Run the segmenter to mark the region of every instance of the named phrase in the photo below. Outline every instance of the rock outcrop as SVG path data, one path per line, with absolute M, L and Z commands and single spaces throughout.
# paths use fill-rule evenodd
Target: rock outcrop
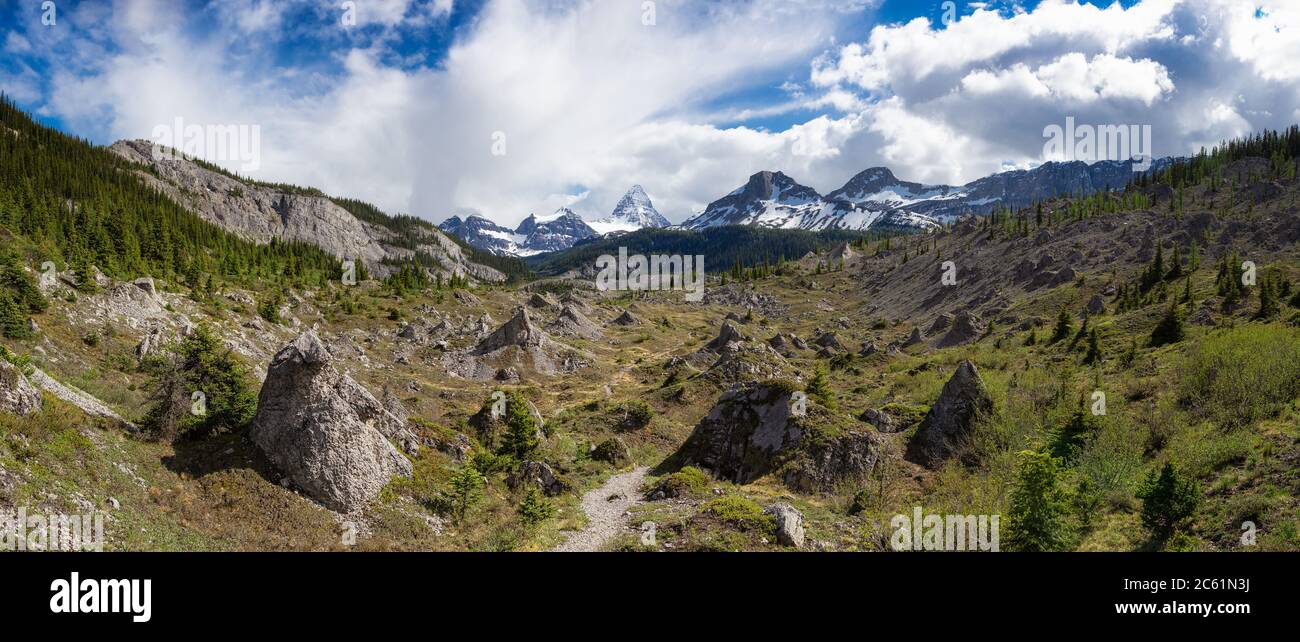
M 962 455 L 978 419 L 993 410 L 993 402 L 974 364 L 964 360 L 958 366 L 954 374 L 944 386 L 938 398 L 909 444 L 909 449 L 922 463 L 935 464 L 955 455 Z
M 0 358 L 0 411 L 23 416 L 39 411 L 43 408 L 43 402 L 40 391 L 36 389 L 18 367 L 12 364 L 4 358 Z
M 740 332 L 738 328 L 730 321 L 724 321 L 718 336 L 705 346 L 704 349 L 715 353 L 722 353 L 732 344 L 746 341 L 749 339 Z
M 625 309 L 618 317 L 613 320 L 614 325 L 629 326 L 640 324 L 640 320 L 629 311 Z
M 803 515 L 789 503 L 781 501 L 775 503 L 764 511 L 773 517 L 776 528 L 778 542 L 783 545 L 802 549 L 805 539 L 805 533 Z
M 778 474 L 787 486 L 805 492 L 828 492 L 845 479 L 860 479 L 870 472 L 878 458 L 879 447 L 878 436 L 862 424 L 841 423 L 838 417 L 811 402 L 801 412 L 794 409 L 792 401 L 796 389 L 788 383 L 777 382 L 755 383 L 737 384 L 721 396 L 705 418 L 699 422 L 679 453 L 682 462 L 710 470 L 715 476 L 743 484 L 772 473 Z
M 559 477 L 549 465 L 543 462 L 531 461 L 523 461 L 518 469 L 507 477 L 507 485 L 513 489 L 525 484 L 535 486 L 543 491 L 546 495 L 551 496 L 562 494 L 571 489 L 571 485 Z
M 332 364 L 334 357 L 313 331 L 308 331 L 273 357 L 260 394 L 257 413 L 250 429 L 251 437 L 289 482 L 326 507 L 343 513 L 363 509 L 394 476 L 411 476 L 413 464 L 389 442 L 390 438 L 400 441 L 410 435 L 403 422 L 352 378 L 337 371 Z
M 555 321 L 550 326 L 551 330 L 557 334 L 591 340 L 597 339 L 603 336 L 602 329 L 576 308 L 570 305 L 565 305 Z
M 979 339 L 983 334 L 986 328 L 979 318 L 968 311 L 964 310 L 959 312 L 954 316 L 951 327 L 936 343 L 937 347 L 948 347 L 962 345 Z

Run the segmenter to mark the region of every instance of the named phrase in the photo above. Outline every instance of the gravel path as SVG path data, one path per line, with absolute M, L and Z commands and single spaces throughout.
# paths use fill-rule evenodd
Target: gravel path
M 605 484 L 585 494 L 582 499 L 581 505 L 588 518 L 588 523 L 582 530 L 571 535 L 568 540 L 553 550 L 557 552 L 588 552 L 599 551 L 604 544 L 624 530 L 626 519 L 624 513 L 643 502 L 640 490 L 648 471 L 648 467 L 638 467 L 632 471 L 611 477 Z

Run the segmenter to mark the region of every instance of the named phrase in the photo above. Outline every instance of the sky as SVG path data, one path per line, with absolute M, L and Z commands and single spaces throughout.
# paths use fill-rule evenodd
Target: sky
M 763 170 L 781 171 L 825 194 L 868 167 L 887 166 L 902 180 L 959 185 L 998 171 L 1034 166 L 1048 160 L 1043 128 L 1066 123 L 1150 126 L 1154 156 L 1187 154 L 1225 139 L 1300 121 L 1300 2 L 1293 0 L 954 1 L 830 0 L 0 0 L 0 91 L 49 125 L 104 145 L 123 138 L 153 139 L 177 121 L 204 128 L 246 125 L 258 130 L 256 169 L 235 154 L 206 153 L 209 160 L 258 179 L 306 185 L 435 221 L 475 212 L 507 226 L 566 205 L 590 220 L 605 216 L 632 184 L 641 184 L 665 217 L 679 223 Z

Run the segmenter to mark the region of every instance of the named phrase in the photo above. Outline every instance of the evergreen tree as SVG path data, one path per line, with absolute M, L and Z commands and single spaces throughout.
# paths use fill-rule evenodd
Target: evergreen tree
M 450 479 L 450 493 L 445 495 L 445 500 L 450 505 L 452 514 L 457 522 L 462 521 L 470 509 L 481 500 L 486 480 L 476 468 L 473 460 L 468 460 L 456 474 Z
M 552 517 L 555 512 L 555 507 L 541 495 L 537 488 L 530 487 L 516 510 L 521 520 L 525 525 L 532 526 Z
M 1070 337 L 1073 330 L 1073 325 L 1072 318 L 1067 308 L 1063 307 L 1058 314 L 1057 320 L 1051 337 L 1048 344 L 1054 344 L 1065 339 Z
M 1185 323 L 1181 310 L 1175 302 L 1171 301 L 1165 315 L 1154 329 L 1150 338 L 1150 346 L 1157 347 L 1182 341 L 1185 336 Z
M 837 408 L 836 397 L 829 383 L 827 371 L 820 367 L 815 371 L 814 375 L 807 385 L 805 391 L 809 396 L 817 400 L 824 406 L 833 410 Z
M 250 423 L 256 412 L 257 399 L 247 367 L 224 345 L 211 327 L 201 323 L 172 350 L 147 361 L 145 366 L 152 376 L 149 385 L 150 405 L 143 423 L 157 437 L 168 440 L 183 436 L 200 436 L 220 431 L 233 431 L 242 429 Z
M 1166 461 L 1158 477 L 1153 469 L 1135 494 L 1143 503 L 1141 512 L 1142 522 L 1160 540 L 1168 539 L 1179 525 L 1191 517 L 1195 512 L 1200 502 L 1200 491 L 1195 481 L 1182 476 L 1171 463 Z
M 512 391 L 508 393 L 504 419 L 506 426 L 501 449 L 503 453 L 512 455 L 519 461 L 527 460 L 536 450 L 540 444 L 537 437 L 538 428 L 535 420 L 530 411 L 526 401 L 520 393 Z
M 1259 320 L 1267 320 L 1279 314 L 1280 308 L 1272 279 L 1265 278 L 1260 285 L 1260 306 L 1253 318 Z
M 1100 346 L 1096 328 L 1093 328 L 1089 334 L 1088 347 L 1084 360 L 1084 364 L 1089 365 L 1099 364 L 1102 359 L 1102 352 Z
M 1061 470 L 1057 460 L 1045 452 L 1023 451 L 1019 454 L 1016 484 L 1012 490 L 1008 517 L 1010 530 L 1008 544 L 1011 550 L 1028 552 L 1061 551 L 1067 548 L 1072 535 L 1067 519 L 1070 509 L 1067 494 L 1061 485 Z

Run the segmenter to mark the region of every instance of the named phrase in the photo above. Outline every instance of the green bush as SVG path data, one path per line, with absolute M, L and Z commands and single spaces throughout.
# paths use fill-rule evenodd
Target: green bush
M 1225 427 L 1245 426 L 1272 415 L 1300 395 L 1300 332 L 1276 325 L 1244 326 L 1209 336 L 1191 349 L 1180 369 L 1182 399 L 1189 408 Z
M 663 492 L 665 496 L 675 498 L 680 497 L 705 495 L 710 489 L 713 482 L 712 478 L 702 470 L 693 466 L 687 466 L 674 473 L 662 479 L 657 486 L 657 490 Z
M 646 402 L 642 400 L 635 400 L 622 403 L 616 409 L 617 414 L 621 417 L 619 427 L 625 430 L 634 430 L 646 427 L 653 419 L 655 415 L 653 408 Z
M 775 528 L 775 522 L 772 516 L 765 514 L 760 506 L 753 501 L 738 495 L 727 495 L 711 500 L 705 504 L 701 511 L 717 518 L 726 523 L 742 530 L 750 530 L 772 532 Z

